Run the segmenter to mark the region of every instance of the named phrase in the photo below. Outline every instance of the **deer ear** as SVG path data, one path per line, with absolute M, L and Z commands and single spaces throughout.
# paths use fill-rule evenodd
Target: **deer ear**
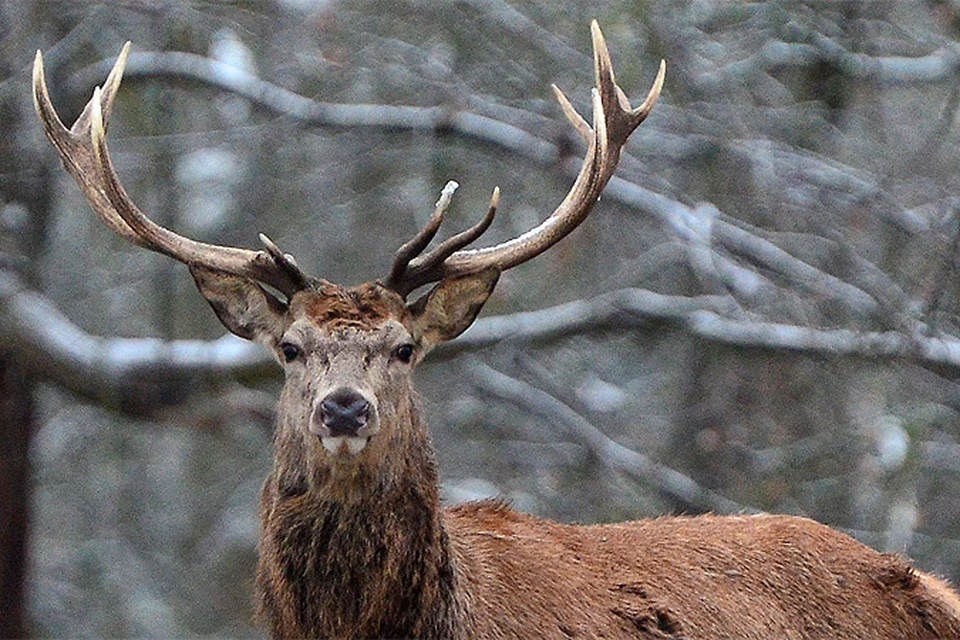
M 260 343 L 275 350 L 279 343 L 284 330 L 284 316 L 287 306 L 254 281 L 196 264 L 190 264 L 189 268 L 199 290 L 209 303 L 220 320 L 228 330 L 242 338 Z
M 442 342 L 450 340 L 458 336 L 474 322 L 482 307 L 491 294 L 499 278 L 500 270 L 496 268 L 490 268 L 473 274 L 451 278 L 442 281 L 426 294 L 408 306 L 413 318 L 413 334 L 425 351 Z

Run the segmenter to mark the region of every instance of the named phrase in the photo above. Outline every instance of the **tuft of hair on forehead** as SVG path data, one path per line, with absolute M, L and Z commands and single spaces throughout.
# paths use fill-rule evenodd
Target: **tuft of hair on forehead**
M 293 315 L 308 318 L 317 325 L 333 332 L 345 329 L 370 330 L 378 328 L 391 319 L 402 322 L 407 314 L 405 304 L 400 296 L 375 282 L 367 283 L 354 287 L 344 287 L 322 280 L 317 286 L 297 294 L 292 301 Z

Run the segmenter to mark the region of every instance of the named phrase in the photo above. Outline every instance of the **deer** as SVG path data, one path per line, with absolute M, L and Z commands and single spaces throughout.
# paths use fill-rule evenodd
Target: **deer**
M 262 488 L 255 596 L 259 617 L 273 638 L 784 638 L 879 639 L 960 638 L 960 598 L 946 581 L 916 569 L 900 556 L 878 552 L 843 533 L 804 517 L 772 514 L 676 516 L 597 525 L 564 524 L 518 512 L 502 500 L 489 499 L 452 506 L 441 505 L 437 459 L 413 383 L 413 370 L 436 345 L 456 338 L 472 324 L 491 295 L 501 273 L 548 250 L 584 221 L 615 171 L 626 142 L 656 104 L 666 78 L 664 61 L 644 101 L 635 108 L 617 82 L 603 34 L 595 20 L 591 25 L 595 79 L 592 122 L 581 116 L 559 88 L 553 87 L 561 109 L 587 145 L 584 161 L 567 196 L 545 220 L 524 234 L 492 246 L 467 248 L 490 227 L 500 201 L 497 188 L 481 221 L 431 248 L 456 185 L 445 187 L 428 223 L 398 249 L 387 276 L 355 286 L 342 286 L 308 274 L 263 233 L 259 250 L 202 243 L 156 224 L 135 205 L 121 184 L 106 145 L 106 127 L 130 48 L 128 41 L 109 75 L 68 130 L 49 98 L 40 51 L 33 67 L 33 97 L 43 130 L 96 213 L 119 237 L 184 263 L 217 317 L 232 334 L 266 346 L 283 368 L 285 379 L 276 414 L 272 469 Z

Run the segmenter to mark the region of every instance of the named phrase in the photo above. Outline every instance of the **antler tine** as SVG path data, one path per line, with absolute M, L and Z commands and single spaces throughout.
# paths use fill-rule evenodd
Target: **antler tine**
M 398 293 L 404 298 L 411 292 L 422 285 L 442 279 L 443 263 L 455 252 L 470 244 L 486 231 L 492 223 L 496 213 L 500 196 L 500 188 L 495 186 L 487 212 L 481 220 L 471 227 L 447 239 L 428 253 L 414 257 L 410 256 L 398 276 L 394 277 L 397 267 L 396 263 L 386 284 L 388 288 Z M 418 235 L 418 238 L 430 226 L 430 222 Z M 430 233 L 431 237 L 436 233 L 435 229 Z M 420 249 L 420 253 L 425 248 L 425 244 Z
M 553 213 L 537 226 L 515 238 L 493 246 L 470 250 L 462 249 L 466 242 L 449 252 L 441 252 L 441 246 L 429 254 L 410 261 L 404 269 L 406 277 L 389 281 L 404 295 L 421 285 L 447 278 L 494 268 L 505 270 L 529 260 L 543 252 L 567 235 L 587 217 L 618 165 L 622 149 L 630 136 L 649 114 L 661 93 L 666 73 L 665 61 L 661 61 L 656 79 L 643 102 L 636 108 L 631 107 L 629 100 L 616 81 L 607 45 L 597 22 L 593 21 L 591 25 L 596 81 L 592 94 L 593 110 L 593 124 L 589 124 L 575 109 L 560 89 L 554 85 L 553 89 L 564 114 L 587 144 L 588 148 L 582 166 L 570 191 Z M 493 202 L 490 216 L 497 206 Z
M 471 227 L 453 236 L 442 243 L 430 252 L 413 260 L 410 265 L 411 270 L 427 271 L 443 263 L 449 256 L 473 242 L 489 228 L 493 221 L 498 207 L 500 196 L 499 187 L 495 187 L 486 213 L 482 219 Z
M 309 278 L 278 250 L 265 252 L 203 243 L 179 235 L 153 222 L 132 201 L 121 184 L 111 161 L 106 141 L 107 120 L 120 84 L 130 45 L 129 41 L 124 46 L 103 87 L 98 87 L 73 126 L 68 130 L 63 124 L 52 104 L 45 80 L 42 54 L 38 51 L 33 68 L 33 93 L 35 105 L 46 134 L 62 159 L 64 165 L 101 219 L 117 234 L 138 245 L 169 256 L 188 265 L 198 265 L 254 280 L 273 287 L 288 297 L 308 284 Z
M 93 152 L 88 143 L 89 137 L 92 99 L 86 106 L 72 127 L 68 130 L 53 107 L 46 84 L 42 53 L 38 50 L 34 61 L 32 81 L 34 105 L 46 135 L 58 153 L 66 170 L 76 181 L 94 209 L 109 228 L 127 240 L 141 246 L 147 246 L 146 242 L 131 231 L 113 210 L 103 193 L 98 189 L 94 178 L 86 168 L 94 166 Z M 106 100 L 108 104 L 101 104 L 101 114 L 106 124 L 129 51 L 129 42 L 123 48 L 101 91 L 100 100 Z
M 446 183 L 436 204 L 431 218 L 421 230 L 409 241 L 404 244 L 396 251 L 394 262 L 385 284 L 387 288 L 399 292 L 403 287 L 403 282 L 407 273 L 410 262 L 421 253 L 435 236 L 441 225 L 446 211 L 459 184 L 451 180 Z

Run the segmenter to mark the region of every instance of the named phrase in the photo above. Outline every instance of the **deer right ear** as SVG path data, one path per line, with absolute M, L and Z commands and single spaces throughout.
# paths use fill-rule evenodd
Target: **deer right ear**
M 457 337 L 473 323 L 497 283 L 500 273 L 499 269 L 489 268 L 477 273 L 445 279 L 423 296 L 410 305 L 409 309 L 413 317 L 413 332 L 416 339 L 422 346 L 426 352 L 437 344 Z
M 275 351 L 284 330 L 284 316 L 287 309 L 286 305 L 252 280 L 196 264 L 190 264 L 190 271 L 198 288 L 225 327 L 239 337 L 260 343 Z

